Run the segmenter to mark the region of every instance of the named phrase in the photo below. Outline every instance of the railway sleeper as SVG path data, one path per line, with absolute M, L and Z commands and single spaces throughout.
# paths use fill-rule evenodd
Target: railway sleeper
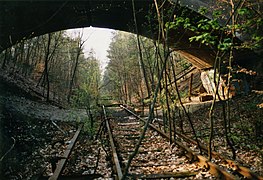
M 122 138 L 127 137 L 140 136 L 140 134 L 136 133 L 138 134 L 123 134 L 119 135 L 121 134 L 116 134 L 115 137 L 116 138 L 122 137 L 120 138 L 124 137 Z
M 119 127 L 120 126 L 128 126 L 128 127 L 132 125 L 140 125 L 142 124 L 138 121 L 139 122 L 135 122 L 121 123 L 117 123 Z
M 137 140 L 141 137 L 139 136 L 116 136 L 118 137 L 115 136 L 116 139 L 120 139 L 133 140 Z M 146 136 L 145 139 L 150 137 L 148 136 Z
M 129 176 L 133 179 L 162 179 L 166 178 L 164 179 L 173 178 L 183 178 L 195 176 L 197 175 L 197 172 L 191 172 L 185 171 L 187 172 L 176 172 L 172 173 L 170 172 L 166 172 L 162 174 L 150 174 L 146 175 L 142 174 L 129 174 Z
M 62 175 L 59 177 L 59 180 L 92 180 L 97 178 L 101 178 L 104 176 L 100 174 L 89 174 L 87 175 L 72 175 L 68 176 Z M 37 179 L 39 180 L 47 180 L 51 177 L 49 176 L 43 176 L 39 178 Z
M 155 149 L 151 150 L 139 150 L 138 153 L 141 154 L 145 154 L 157 152 L 162 152 L 158 149 Z M 126 153 L 129 154 L 134 152 L 134 150 L 130 150 L 126 151 L 119 151 L 119 153 L 124 154 Z
M 132 168 L 145 167 L 157 167 L 161 166 L 165 167 L 178 166 L 178 164 L 181 164 L 179 163 L 177 164 L 168 162 L 167 163 L 157 164 L 150 162 L 147 163 L 138 165 L 139 164 L 131 164 L 131 170 Z
M 134 129 L 130 127 L 128 128 L 116 128 L 115 131 L 126 131 L 137 132 L 142 128 L 136 128 Z

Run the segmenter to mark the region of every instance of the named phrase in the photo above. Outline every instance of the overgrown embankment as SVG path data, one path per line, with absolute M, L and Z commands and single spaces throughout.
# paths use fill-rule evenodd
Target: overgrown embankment
M 79 122 L 83 122 L 88 125 L 88 119 L 85 110 L 64 109 L 44 102 L 35 96 L 33 96 L 22 87 L 20 87 L 14 83 L 7 83 L 6 81 L 0 80 L 0 159 L 0 179 L 29 179 L 46 169 L 44 174 L 48 175 L 51 171 L 51 166 L 52 156 L 57 156 L 57 154 L 62 153 L 66 146 L 66 142 L 73 136 Z M 92 142 L 88 141 L 92 132 L 87 126 L 81 138 L 86 141 L 83 146 L 90 146 Z M 73 173 L 69 169 L 67 173 Z

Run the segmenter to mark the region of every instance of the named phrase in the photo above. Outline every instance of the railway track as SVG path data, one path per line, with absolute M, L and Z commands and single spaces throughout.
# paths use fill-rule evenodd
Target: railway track
M 154 130 L 149 130 L 146 134 L 138 153 L 131 164 L 129 170 L 128 179 L 145 179 L 180 178 L 192 179 L 194 177 L 199 177 L 199 179 L 204 179 L 212 176 L 209 172 L 204 172 L 202 167 L 195 165 L 197 164 L 190 163 L 179 148 L 175 146 L 171 146 L 168 140 L 163 137 Z M 122 173 L 127 163 L 128 159 L 130 155 L 133 151 L 136 144 L 139 138 L 144 124 L 141 120 L 130 114 L 124 110 L 119 109 L 120 112 L 126 115 L 120 117 L 106 118 L 107 127 L 109 134 L 109 139 L 112 139 L 111 145 L 115 167 L 116 177 L 121 180 L 123 174 Z
M 128 174 L 128 179 L 164 179 L 174 178 L 197 179 L 240 179 L 244 178 L 249 179 L 263 179 L 262 177 L 258 176 L 247 168 L 240 166 L 233 161 L 226 159 L 218 153 L 213 152 L 213 157 L 218 160 L 213 162 L 209 161 L 206 156 L 200 155 L 196 146 L 197 143 L 193 140 L 182 134 L 177 134 L 178 138 L 175 140 L 171 139 L 177 146 L 170 145 L 170 136 L 160 131 L 157 127 L 152 124 L 149 125 L 150 130 L 148 130 L 144 139 L 140 147 L 137 155 L 132 162 Z M 114 115 L 111 119 L 106 116 L 106 112 L 104 107 L 104 114 L 111 144 L 117 179 L 123 179 L 123 170 L 126 167 L 129 157 L 134 150 L 137 142 L 140 137 L 144 124 L 146 120 L 141 118 L 128 109 L 123 106 L 119 110 L 123 115 L 118 117 Z M 207 152 L 206 147 L 201 145 L 202 151 Z

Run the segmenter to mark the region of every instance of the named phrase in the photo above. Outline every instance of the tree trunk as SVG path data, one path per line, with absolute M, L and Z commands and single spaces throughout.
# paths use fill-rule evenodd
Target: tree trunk
M 151 93 L 150 91 L 149 84 L 146 72 L 145 66 L 143 60 L 141 46 L 138 32 L 138 28 L 137 23 L 135 11 L 135 4 L 133 1 L 132 5 L 133 9 L 133 15 L 134 19 L 135 29 L 137 40 L 137 45 L 139 53 L 139 62 L 140 68 L 142 72 L 142 75 L 144 79 L 148 95 L 147 96 L 149 97 Z
M 67 98 L 68 103 L 70 103 L 70 99 L 72 95 L 73 86 L 75 77 L 76 76 L 77 68 L 79 64 L 79 60 L 80 54 L 82 50 L 83 44 L 84 46 L 85 41 L 82 42 L 83 33 L 83 31 L 81 35 L 79 35 L 78 49 L 75 63 L 73 72 L 69 86 L 69 92 Z
M 155 90 L 153 100 L 151 104 L 149 114 L 148 119 L 144 126 L 143 130 L 139 139 L 137 143 L 134 151 L 130 156 L 129 158 L 123 174 L 123 178 L 121 179 L 125 179 L 127 175 L 129 168 L 133 159 L 137 154 L 140 146 L 144 138 L 149 125 L 152 121 L 154 116 L 154 107 L 157 100 L 158 93 L 160 89 L 159 86 L 160 88 L 161 81 L 163 77 L 163 73 L 165 69 L 167 61 L 168 55 L 165 58 L 164 63 L 159 74 L 160 74 L 159 78 L 158 79 L 158 83 Z
M 193 74 L 192 72 L 190 77 L 189 84 L 189 88 L 188 97 L 189 101 L 191 101 L 192 91 L 192 86 L 193 78 Z
M 169 103 L 169 99 L 168 92 L 169 92 L 168 88 L 168 84 L 167 77 L 168 79 L 167 75 L 168 77 L 167 72 L 167 67 L 165 70 L 165 96 L 166 100 L 167 112 L 167 118 L 169 125 L 169 132 L 170 140 L 170 144 L 172 144 L 172 127 L 171 116 L 171 112 Z
M 79 61 L 79 59 L 80 51 L 78 51 L 75 63 L 73 72 L 70 83 L 69 87 L 69 91 L 67 99 L 68 103 L 70 103 L 70 99 L 72 95 L 72 93 L 73 85 L 77 69 Z
M 49 101 L 50 85 L 48 71 L 48 63 L 50 55 L 50 51 L 51 39 L 52 38 L 50 33 L 49 32 L 48 37 L 47 48 L 45 58 L 45 67 L 44 71 L 47 88 L 47 92 L 46 99 L 47 103 Z

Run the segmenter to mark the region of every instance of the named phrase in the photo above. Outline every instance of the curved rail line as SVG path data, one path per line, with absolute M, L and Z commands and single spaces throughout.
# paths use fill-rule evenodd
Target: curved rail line
M 233 175 L 224 170 L 217 165 L 209 161 L 206 157 L 199 155 L 188 147 L 184 145 L 183 144 L 183 143 L 177 140 L 174 140 L 172 141 L 176 144 L 185 151 L 185 153 L 186 157 L 190 159 L 190 161 L 197 161 L 200 166 L 205 168 L 209 170 L 210 173 L 221 179 L 227 179 L 231 180 L 232 179 L 236 179 Z M 157 131 L 160 135 L 169 140 L 170 140 L 170 136 L 165 133 L 161 131 L 155 126 L 151 124 L 149 124 L 149 127 L 154 130 Z M 128 112 L 133 115 L 137 118 L 144 122 L 146 122 L 147 121 L 143 119 L 130 110 L 123 106 L 120 106 Z
M 171 150 L 169 142 L 166 140 L 170 137 L 160 131 L 152 125 L 150 125 L 151 131 L 147 131 L 146 136 L 142 144 L 136 157 L 129 170 L 128 178 L 135 179 L 141 178 L 144 179 L 156 179 L 169 178 L 173 177 L 178 178 L 178 177 L 185 178 L 192 176 L 196 176 L 203 168 L 203 166 L 199 166 L 199 167 L 192 163 L 185 163 L 185 158 L 181 158 L 179 163 L 178 158 L 183 155 L 178 156 L 177 154 L 182 151 L 177 148 L 175 150 Z M 121 179 L 123 177 L 121 171 L 123 167 L 124 169 L 127 161 L 128 161 L 129 153 L 134 151 L 135 142 L 141 134 L 140 130 L 143 125 L 143 120 L 130 112 L 129 113 L 135 118 L 129 122 L 128 120 L 120 121 L 111 128 L 108 119 L 105 115 L 105 107 L 104 109 L 104 114 L 110 142 L 112 150 L 112 155 L 115 166 L 117 177 L 117 179 Z M 201 160 L 199 161 L 206 161 L 205 159 L 200 157 L 193 152 L 188 148 L 180 144 L 184 150 L 190 152 L 185 154 L 190 160 L 194 160 L 196 158 Z M 233 177 L 222 171 L 218 171 L 226 177 Z M 189 169 L 189 171 L 185 171 L 185 167 Z M 115 122 L 111 121 L 111 125 Z M 206 173 L 209 177 L 210 175 Z
M 233 175 L 229 172 L 220 166 L 210 161 L 204 156 L 198 154 L 188 147 L 184 145 L 185 144 L 180 141 L 176 140 L 172 140 L 185 152 L 185 155 L 189 160 L 193 162 L 194 161 L 198 163 L 200 167 L 203 167 L 209 170 L 210 173 L 214 175 L 220 179 L 237 179 L 237 177 Z M 222 160 L 220 162 L 227 163 L 232 172 L 237 173 L 240 175 L 244 176 L 245 178 L 250 179 L 263 180 L 263 178 L 257 175 L 253 172 L 247 168 L 239 165 L 233 161 L 225 158 L 221 155 L 218 153 L 213 151 L 212 153 L 213 157 L 216 157 Z M 163 132 L 158 128 L 152 124 L 151 125 L 150 123 L 149 128 L 157 132 L 163 137 L 168 140 L 170 140 L 170 136 Z M 182 134 L 180 133 L 175 134 L 186 142 L 190 144 L 196 145 L 198 143 L 197 142 Z M 119 106 L 139 120 L 145 123 L 146 121 L 130 110 L 122 105 Z M 204 152 L 207 153 L 207 149 L 206 146 L 201 144 L 201 147 Z M 109 127 L 108 131 L 112 131 L 109 125 Z M 119 166 L 119 171 L 121 171 L 121 166 Z M 123 176 L 119 177 L 121 179 L 122 177 Z M 116 147 L 114 147 L 115 149 L 116 151 Z
M 248 168 L 240 165 L 236 162 L 233 160 L 227 158 L 223 155 L 217 152 L 213 151 L 211 153 L 213 158 L 221 160 L 221 162 L 223 165 L 224 166 L 228 166 L 229 169 L 235 173 L 239 174 L 239 175 L 244 177 L 247 179 L 259 180 L 263 180 L 263 177 L 258 175 L 252 171 Z M 195 145 L 197 146 L 198 144 L 197 142 L 186 135 L 183 134 L 176 130 L 176 135 L 181 138 L 186 142 L 190 144 Z M 199 142 L 199 145 L 203 152 L 207 155 L 208 155 L 208 150 L 207 146 L 204 145 Z
M 263 180 L 263 177 L 260 176 L 256 174 L 249 169 L 240 165 L 234 161 L 230 159 L 225 158 L 225 157 L 217 152 L 213 151 L 212 152 L 211 151 L 212 155 L 213 158 L 217 158 L 219 159 L 224 163 L 230 168 L 231 168 L 233 172 L 236 172 L 241 175 L 247 178 L 248 179 L 259 180 Z M 192 144 L 197 145 L 197 142 L 194 140 L 190 138 L 183 134 L 177 132 L 176 135 L 182 138 L 187 142 Z M 207 154 L 208 154 L 208 150 L 206 146 L 203 144 L 198 143 L 203 151 Z

